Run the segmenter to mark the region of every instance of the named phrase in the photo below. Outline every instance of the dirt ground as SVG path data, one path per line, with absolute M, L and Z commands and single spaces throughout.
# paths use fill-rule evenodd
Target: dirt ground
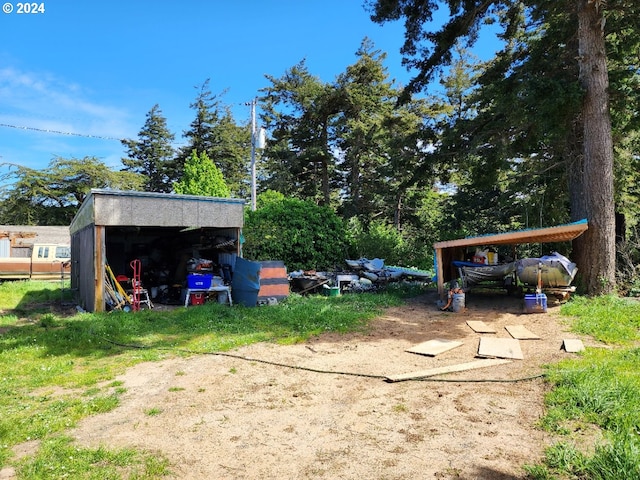
M 87 418 L 71 433 L 83 446 L 132 447 L 162 453 L 171 462 L 172 479 L 456 479 L 511 480 L 527 478 L 521 465 L 537 463 L 553 439 L 535 426 L 543 413 L 543 397 L 548 388 L 541 378 L 509 382 L 494 381 L 523 379 L 543 373 L 542 365 L 575 355 L 561 349 L 563 338 L 580 338 L 568 332 L 559 317 L 559 306 L 550 299 L 547 313 L 523 314 L 523 300 L 501 294 L 467 294 L 467 309 L 459 313 L 440 312 L 436 306 L 437 296 L 433 293 L 412 300 L 408 305 L 390 309 L 373 321 L 367 333 L 346 335 L 324 334 L 299 345 L 284 346 L 264 342 L 228 352 L 248 359 L 210 355 L 139 364 L 120 377 L 126 390 L 120 406 L 111 412 Z M 436 376 L 429 381 L 386 382 L 381 377 L 476 361 L 480 336 L 511 338 L 504 326 L 522 325 L 542 338 L 535 340 L 519 340 L 524 358 L 502 365 Z M 431 339 L 461 340 L 463 345 L 433 357 L 409 353 L 406 349 Z M 477 334 L 465 322 L 480 319 L 497 330 L 494 334 Z M 259 360 L 323 371 L 319 372 L 264 363 Z

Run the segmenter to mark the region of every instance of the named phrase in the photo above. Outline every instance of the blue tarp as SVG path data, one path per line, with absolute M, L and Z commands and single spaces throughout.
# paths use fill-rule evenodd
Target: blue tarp
M 235 263 L 235 267 L 233 272 L 232 289 L 232 296 L 234 303 L 250 307 L 257 306 L 258 295 L 260 288 L 260 279 L 261 263 L 249 261 L 237 256 Z

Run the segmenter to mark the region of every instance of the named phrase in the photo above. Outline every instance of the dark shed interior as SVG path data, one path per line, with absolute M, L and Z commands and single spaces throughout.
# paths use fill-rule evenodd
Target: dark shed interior
M 106 227 L 105 232 L 105 242 L 106 260 L 115 275 L 120 278 L 125 277 L 131 278 L 132 272 L 131 261 L 138 259 L 141 264 L 141 283 L 152 292 L 152 297 L 155 302 L 171 304 L 180 303 L 180 290 L 184 285 L 188 272 L 201 268 L 222 278 L 230 278 L 238 248 L 235 229 L 162 227 Z

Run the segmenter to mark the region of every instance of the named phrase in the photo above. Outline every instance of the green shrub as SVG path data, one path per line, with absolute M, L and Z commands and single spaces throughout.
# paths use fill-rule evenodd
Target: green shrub
M 244 257 L 251 260 L 283 260 L 289 271 L 304 269 L 328 270 L 343 264 L 346 257 L 346 236 L 343 223 L 331 209 L 318 206 L 310 202 L 293 199 L 279 199 L 274 198 L 255 211 L 247 212 L 243 233 L 245 238 L 243 249 Z
M 385 263 L 392 264 L 399 263 L 405 246 L 404 240 L 399 232 L 391 226 L 380 222 L 374 221 L 366 228 L 355 218 L 351 218 L 349 225 L 349 233 L 352 253 L 355 258 L 380 258 L 385 260 Z
M 350 254 L 351 258 L 379 258 L 384 259 L 386 265 L 410 266 L 425 269 L 431 269 L 433 261 L 431 245 L 425 245 L 415 236 L 406 237 L 394 227 L 382 222 L 374 221 L 365 229 L 356 218 L 352 218 L 349 223 L 349 232 Z

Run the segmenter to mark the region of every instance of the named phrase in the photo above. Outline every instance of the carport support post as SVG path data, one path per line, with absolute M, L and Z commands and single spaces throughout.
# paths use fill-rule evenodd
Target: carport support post
M 443 263 L 442 248 L 435 248 L 436 260 L 436 269 L 437 283 L 438 293 L 441 300 L 444 300 L 445 295 L 444 286 Z

